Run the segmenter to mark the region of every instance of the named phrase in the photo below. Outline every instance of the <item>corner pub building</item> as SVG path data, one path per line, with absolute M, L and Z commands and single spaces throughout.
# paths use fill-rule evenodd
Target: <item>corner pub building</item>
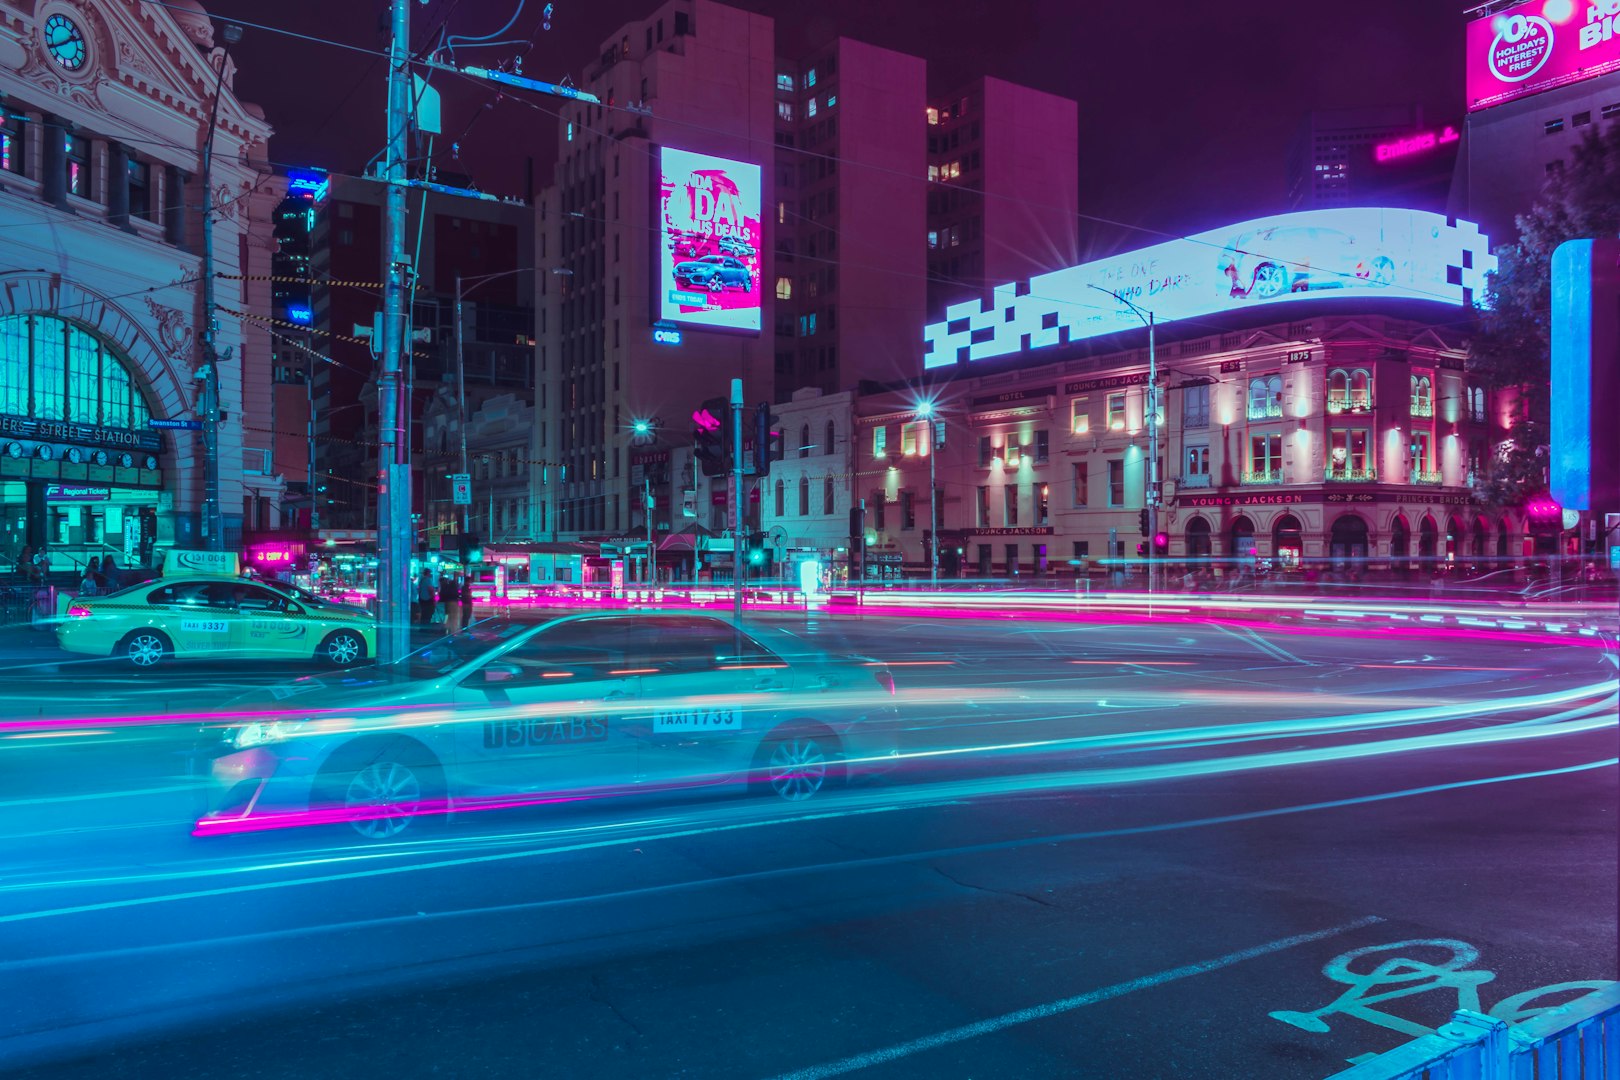
M 120 0 L 38 0 L 0 6 L 0 325 L 0 558 L 8 571 L 24 548 L 48 552 L 52 571 L 72 571 L 95 556 L 115 555 L 125 566 L 150 560 L 156 545 L 203 546 L 204 456 L 201 431 L 156 431 L 151 418 L 202 420 L 199 327 L 205 325 L 200 283 L 202 206 L 214 208 L 217 342 L 221 355 L 220 491 L 226 543 L 233 546 L 243 528 L 273 528 L 283 487 L 268 465 L 271 365 L 268 331 L 235 313 L 269 310 L 269 269 L 273 208 L 282 194 L 264 159 L 271 129 L 255 106 L 240 103 L 232 92 L 235 67 L 196 0 L 159 5 Z M 200 190 L 201 154 L 217 92 L 212 194 Z

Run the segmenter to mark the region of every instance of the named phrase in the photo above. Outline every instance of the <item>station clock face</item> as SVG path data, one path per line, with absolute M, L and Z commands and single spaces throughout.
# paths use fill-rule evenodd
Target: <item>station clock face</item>
M 72 464 L 80 464 L 83 460 L 83 453 L 78 447 L 68 448 L 66 455 L 66 460 Z
M 151 455 L 147 455 L 144 461 L 144 467 L 149 470 L 156 469 L 158 465 L 157 457 Z
M 92 453 L 91 458 L 92 462 L 99 466 L 104 466 L 108 464 L 109 456 L 104 450 L 97 450 Z
M 24 450 L 20 443 L 12 442 L 7 445 L 6 450 L 7 455 L 14 459 L 22 458 Z
M 125 468 L 132 467 L 134 463 L 134 457 L 130 454 L 126 452 L 120 454 L 118 460 L 120 465 Z
M 36 455 L 40 460 L 47 461 L 53 460 L 55 455 L 54 449 L 50 446 L 46 445 L 39 445 L 36 449 Z
M 43 33 L 46 49 L 58 64 L 69 71 L 76 71 L 82 68 L 87 58 L 87 46 L 81 30 L 70 18 L 62 14 L 53 14 L 46 21 Z

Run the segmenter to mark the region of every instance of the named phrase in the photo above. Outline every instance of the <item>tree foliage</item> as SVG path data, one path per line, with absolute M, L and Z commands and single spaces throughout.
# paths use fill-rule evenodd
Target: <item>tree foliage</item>
M 1545 490 L 1550 398 L 1550 260 L 1555 249 L 1566 240 L 1620 236 L 1620 122 L 1589 130 L 1562 169 L 1551 172 L 1531 210 L 1517 217 L 1518 241 L 1497 248 L 1498 269 L 1487 277 L 1486 303 L 1469 346 L 1468 368 L 1493 389 L 1517 391 L 1518 415 L 1503 451 L 1475 478 L 1474 494 L 1492 508 L 1513 505 Z

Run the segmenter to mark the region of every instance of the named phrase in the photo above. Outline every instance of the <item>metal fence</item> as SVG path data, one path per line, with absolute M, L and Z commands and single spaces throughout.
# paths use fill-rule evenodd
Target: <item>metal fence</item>
M 1620 1080 L 1620 983 L 1515 1025 L 1468 1010 L 1460 1010 L 1437 1032 L 1334 1075 L 1330 1080 Z

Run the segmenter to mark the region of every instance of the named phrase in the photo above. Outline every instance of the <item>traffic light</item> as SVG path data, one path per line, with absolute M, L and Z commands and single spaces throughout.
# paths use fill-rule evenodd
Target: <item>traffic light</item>
M 754 472 L 757 477 L 763 477 L 769 474 L 772 462 L 780 460 L 784 457 L 785 431 L 781 429 L 780 418 L 771 414 L 769 404 L 762 402 L 757 405 L 755 413 L 755 428 L 753 441 L 754 453 Z
M 852 552 L 858 553 L 863 549 L 865 534 L 865 506 L 853 506 L 849 512 L 849 537 Z
M 1167 533 L 1160 531 L 1154 535 L 1152 543 L 1154 555 L 1162 558 L 1168 554 L 1169 541 L 1169 537 Z
M 1145 557 L 1147 553 L 1147 543 L 1144 541 L 1139 541 L 1136 546 L 1136 553 L 1138 557 Z
M 1139 528 L 1140 534 L 1144 537 L 1150 536 L 1149 512 L 1147 508 L 1142 508 L 1139 512 Z
M 706 400 L 692 415 L 694 452 L 704 475 L 711 477 L 726 475 L 728 469 L 727 453 L 729 404 L 725 398 L 717 397 Z

